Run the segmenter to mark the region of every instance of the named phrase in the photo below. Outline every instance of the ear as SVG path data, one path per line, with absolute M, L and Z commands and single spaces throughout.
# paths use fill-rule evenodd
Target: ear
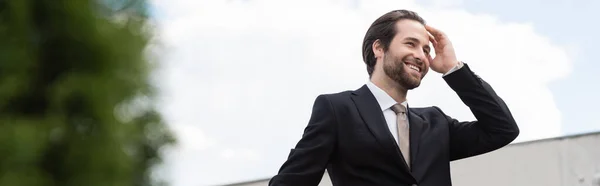
M 378 39 L 374 41 L 372 45 L 372 49 L 374 54 L 375 59 L 383 57 L 384 53 L 383 45 L 382 45 L 380 40 Z

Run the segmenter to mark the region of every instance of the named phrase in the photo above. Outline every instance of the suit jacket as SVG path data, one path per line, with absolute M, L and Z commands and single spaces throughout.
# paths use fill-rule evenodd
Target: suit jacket
M 483 154 L 500 148 L 512 142 L 519 134 L 518 126 L 506 105 L 487 83 L 472 72 L 466 63 L 462 68 L 444 77 L 445 81 L 458 95 L 464 104 L 470 108 L 477 121 L 461 122 L 446 115 L 439 107 L 413 108 L 408 109 L 410 132 L 411 169 L 409 170 L 394 139 L 387 126 L 382 112 L 374 96 L 366 86 L 354 91 L 348 91 L 332 94 L 322 94 L 316 98 L 309 122 L 300 140 L 292 150 L 276 176 L 269 181 L 270 186 L 317 186 L 326 169 L 333 184 L 343 186 L 447 186 L 451 185 L 450 165 L 451 161 Z

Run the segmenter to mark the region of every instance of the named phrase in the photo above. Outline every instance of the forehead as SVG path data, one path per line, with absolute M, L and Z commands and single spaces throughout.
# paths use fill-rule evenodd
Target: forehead
M 396 37 L 398 37 L 398 39 L 402 39 L 408 37 L 412 37 L 417 38 L 420 42 L 425 43 L 429 43 L 429 38 L 427 30 L 426 30 L 424 25 L 417 21 L 405 19 L 401 20 L 396 23 L 396 31 L 397 29 Z

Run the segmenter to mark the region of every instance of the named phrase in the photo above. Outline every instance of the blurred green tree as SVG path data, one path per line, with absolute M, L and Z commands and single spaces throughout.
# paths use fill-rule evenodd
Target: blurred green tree
M 147 2 L 142 0 L 0 0 L 0 185 L 5 186 L 140 186 L 165 184 L 151 177 L 151 170 L 162 161 L 160 154 L 162 148 L 176 142 L 155 108 L 154 97 L 156 92 L 150 78 L 155 65 L 147 53 L 152 36 L 148 27 Z

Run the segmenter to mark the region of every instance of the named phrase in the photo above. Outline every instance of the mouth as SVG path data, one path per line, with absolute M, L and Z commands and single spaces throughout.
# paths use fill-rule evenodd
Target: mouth
M 405 62 L 405 64 L 408 68 L 417 72 L 418 73 L 419 73 L 423 70 L 421 68 L 415 65 Z

